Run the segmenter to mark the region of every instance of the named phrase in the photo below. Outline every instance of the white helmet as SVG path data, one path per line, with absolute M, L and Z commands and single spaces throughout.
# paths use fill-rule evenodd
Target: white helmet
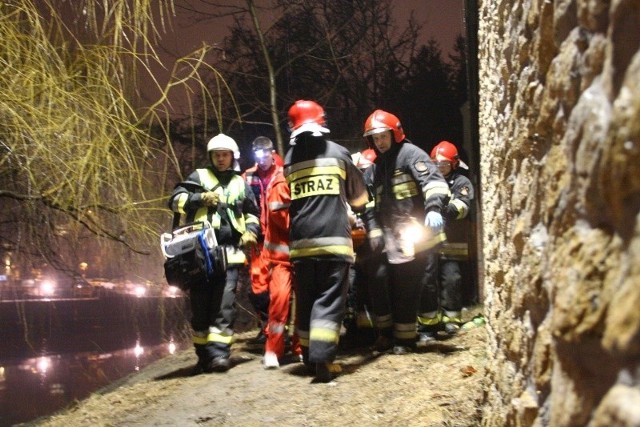
M 238 146 L 234 139 L 224 134 L 221 133 L 210 139 L 207 145 L 207 151 L 209 152 L 219 150 L 227 150 L 233 152 L 234 159 L 239 159 L 240 153 Z

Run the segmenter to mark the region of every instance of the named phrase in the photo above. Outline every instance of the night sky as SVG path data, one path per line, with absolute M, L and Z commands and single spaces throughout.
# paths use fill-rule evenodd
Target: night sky
M 423 25 L 423 42 L 434 38 L 445 53 L 452 49 L 457 36 L 464 33 L 463 12 L 464 0 L 395 0 L 392 4 L 396 17 L 396 24 L 406 21 L 413 10 L 417 22 Z M 176 56 L 183 56 L 202 46 L 203 42 L 208 44 L 221 43 L 224 37 L 228 34 L 227 27 L 221 20 L 216 23 L 208 22 L 201 24 L 190 23 L 188 15 L 178 6 L 182 3 L 199 4 L 191 0 L 175 0 L 176 8 L 176 15 L 173 19 L 172 30 L 162 35 L 160 53 L 167 71 L 163 71 L 160 67 L 153 67 L 158 79 L 161 84 L 165 84 L 168 78 L 168 70 L 172 69 Z M 184 99 L 181 95 L 182 90 L 176 90 L 170 94 L 174 111 L 184 110 Z M 141 87 L 143 96 L 149 100 L 155 99 L 154 91 L 146 88 L 143 81 Z M 271 21 L 276 17 L 265 15 L 269 12 L 260 11 L 264 23 Z M 237 0 L 231 1 L 237 4 Z

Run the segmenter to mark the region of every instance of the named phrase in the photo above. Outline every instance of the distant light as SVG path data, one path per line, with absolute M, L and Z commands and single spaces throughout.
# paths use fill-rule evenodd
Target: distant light
M 49 357 L 39 357 L 36 363 L 36 368 L 38 372 L 42 374 L 46 374 L 51 364 L 51 361 Z
M 168 347 L 169 354 L 174 354 L 176 350 L 177 347 L 174 341 L 173 340 L 169 342 Z
M 55 293 L 55 289 L 56 287 L 55 283 L 49 280 L 46 280 L 41 283 L 40 288 L 40 292 L 42 296 L 51 296 Z
M 146 293 L 146 287 L 142 286 L 136 286 L 134 291 L 136 297 L 143 297 Z
M 141 356 L 144 352 L 144 347 L 143 347 L 137 342 L 135 347 L 134 348 L 134 353 L 136 357 L 137 357 Z

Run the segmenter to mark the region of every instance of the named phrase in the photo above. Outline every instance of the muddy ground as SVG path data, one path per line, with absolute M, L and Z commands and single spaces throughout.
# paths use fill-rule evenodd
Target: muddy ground
M 264 370 L 261 363 L 261 353 L 249 345 L 257 330 L 248 331 L 238 335 L 232 354 L 233 368 L 226 373 L 192 375 L 195 358 L 192 350 L 186 350 L 156 362 L 57 415 L 36 421 L 33 425 L 50 426 L 254 426 L 272 425 L 295 426 L 375 426 L 380 425 L 469 427 L 480 425 L 479 406 L 483 396 L 482 377 L 487 358 L 485 346 L 486 332 L 484 325 L 460 333 L 454 337 L 430 342 L 408 355 L 376 354 L 365 348 L 342 350 L 337 361 L 342 365 L 343 374 L 329 384 L 315 383 L 301 363 L 292 361 L 276 370 Z M 480 307 L 464 312 L 466 321 L 479 312 Z

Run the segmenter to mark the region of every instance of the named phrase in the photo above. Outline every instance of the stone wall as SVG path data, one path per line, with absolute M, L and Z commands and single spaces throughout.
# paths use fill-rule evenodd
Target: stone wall
M 487 372 L 485 426 L 640 426 L 640 0 L 479 0 L 479 117 L 483 255 L 484 259 L 484 291 L 490 337 L 489 350 L 495 357 Z

